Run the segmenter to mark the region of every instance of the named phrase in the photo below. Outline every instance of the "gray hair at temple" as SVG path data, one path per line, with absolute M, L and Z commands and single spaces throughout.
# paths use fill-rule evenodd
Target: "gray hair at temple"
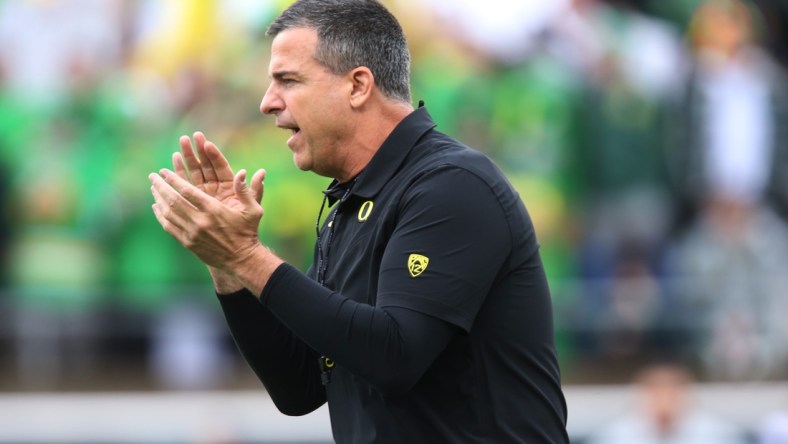
M 317 30 L 318 44 L 314 57 L 317 61 L 328 68 L 335 74 L 344 74 L 357 67 L 364 66 L 370 69 L 380 90 L 389 98 L 410 103 L 410 55 L 404 33 L 398 21 L 378 0 L 298 0 L 281 13 L 269 27 L 266 34 L 273 37 L 285 30 L 292 28 L 311 28 Z

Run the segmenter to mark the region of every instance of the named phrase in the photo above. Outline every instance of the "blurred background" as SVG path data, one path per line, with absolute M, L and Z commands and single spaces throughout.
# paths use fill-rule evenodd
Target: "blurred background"
M 569 406 L 573 443 L 788 442 L 788 272 L 788 1 L 776 0 L 384 0 L 401 21 L 413 53 L 413 100 L 424 99 L 439 129 L 488 154 L 500 164 L 522 196 L 534 220 L 554 298 L 557 341 Z M 169 165 L 179 136 L 201 130 L 225 152 L 234 168 L 268 169 L 261 238 L 281 256 L 304 270 L 310 261 L 317 211 L 327 179 L 295 169 L 282 132 L 258 108 L 268 83 L 268 25 L 290 0 L 0 0 L 0 409 L 2 442 L 269 442 L 323 442 L 330 439 L 324 410 L 276 435 L 273 429 L 290 421 L 269 408 L 260 385 L 237 352 L 222 317 L 206 269 L 161 229 L 152 214 L 148 174 Z M 165 426 L 180 427 L 172 412 L 200 417 L 190 408 L 201 407 L 250 420 L 237 428 L 217 420 L 219 433 L 167 434 Z M 47 435 L 38 418 L 60 416 L 60 435 Z M 146 427 L 122 427 L 121 416 L 147 418 Z M 91 435 L 104 422 L 111 430 Z M 255 421 L 268 431 L 252 431 Z

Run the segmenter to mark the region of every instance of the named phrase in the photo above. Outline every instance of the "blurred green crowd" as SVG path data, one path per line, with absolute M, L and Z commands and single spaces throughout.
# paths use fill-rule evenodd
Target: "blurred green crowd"
M 170 164 L 180 136 L 200 130 L 224 151 L 234 169 L 267 169 L 261 240 L 301 270 L 311 263 L 316 214 L 328 179 L 295 169 L 285 142 L 287 134 L 274 126 L 274 119 L 259 113 L 259 104 L 267 86 L 267 54 L 270 43 L 264 33 L 266 25 L 288 1 L 261 2 L 259 7 L 226 16 L 227 3 L 207 0 L 196 2 L 109 2 L 118 44 L 112 57 L 76 51 L 61 64 L 60 87 L 47 91 L 24 89 L 15 84 L 13 50 L 26 47 L 22 36 L 15 42 L 3 36 L 0 64 L 0 247 L 2 251 L 3 307 L 56 312 L 86 312 L 105 308 L 151 314 L 184 297 L 210 302 L 212 286 L 205 268 L 161 229 L 152 213 L 148 174 Z M 579 292 L 581 245 L 592 202 L 617 191 L 653 187 L 672 194 L 671 169 L 663 149 L 674 135 L 679 95 L 667 87 L 642 88 L 627 79 L 624 53 L 649 50 L 627 47 L 634 24 L 644 18 L 635 5 L 651 5 L 652 19 L 681 46 L 678 53 L 690 52 L 690 25 L 700 0 L 640 2 L 563 1 L 578 14 L 593 8 L 596 46 L 557 51 L 549 39 L 562 29 L 559 16 L 547 31 L 535 35 L 517 59 L 498 59 L 462 37 L 466 32 L 417 1 L 385 1 L 402 21 L 412 49 L 413 100 L 424 100 L 439 129 L 494 157 L 521 194 L 535 224 L 555 300 L 560 344 L 565 361 L 581 346 L 561 333 L 576 328 Z M 69 2 L 16 2 L 0 2 L 0 20 L 21 3 L 33 8 L 61 7 Z M 667 61 L 665 71 L 680 76 L 683 66 Z M 31 22 L 20 26 L 33 34 L 46 24 Z M 590 64 L 581 60 L 590 53 L 601 54 Z M 68 4 L 76 16 L 86 12 Z

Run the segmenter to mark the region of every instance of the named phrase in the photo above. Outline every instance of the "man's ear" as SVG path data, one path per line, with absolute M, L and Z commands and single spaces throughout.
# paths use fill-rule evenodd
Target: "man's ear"
M 366 67 L 362 66 L 354 69 L 348 74 L 352 85 L 352 89 L 350 99 L 350 103 L 353 108 L 358 108 L 362 106 L 368 101 L 372 94 L 375 84 L 375 79 L 370 69 Z

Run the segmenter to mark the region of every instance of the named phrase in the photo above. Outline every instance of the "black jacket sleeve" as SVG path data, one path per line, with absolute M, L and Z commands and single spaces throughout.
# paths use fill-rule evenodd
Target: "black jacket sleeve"
M 325 389 L 321 383 L 318 357 L 323 353 L 356 375 L 365 379 L 387 396 L 403 393 L 413 386 L 459 329 L 445 321 L 404 308 L 394 307 L 383 309 L 352 301 L 321 286 L 288 264 L 283 264 L 274 272 L 261 297 L 264 306 L 248 291 L 218 296 L 234 340 L 245 359 L 266 388 L 278 409 L 287 415 L 304 415 L 320 407 L 326 400 Z M 275 291 L 284 287 L 287 291 Z
M 330 357 L 352 373 L 366 380 L 383 394 L 390 396 L 404 393 L 417 383 L 423 374 L 450 341 L 452 337 L 460 331 L 459 327 L 434 317 L 402 307 L 381 308 L 354 301 L 323 287 L 288 264 L 283 264 L 276 271 L 261 295 L 261 302 L 289 329 L 313 349 Z
M 265 387 L 278 409 L 288 415 L 301 415 L 306 414 L 320 407 L 326 400 L 325 390 L 320 381 L 320 374 L 318 366 L 318 356 L 275 317 L 271 312 L 261 305 L 255 296 L 246 289 L 236 293 L 219 296 L 219 300 L 232 335 L 242 355 Z

